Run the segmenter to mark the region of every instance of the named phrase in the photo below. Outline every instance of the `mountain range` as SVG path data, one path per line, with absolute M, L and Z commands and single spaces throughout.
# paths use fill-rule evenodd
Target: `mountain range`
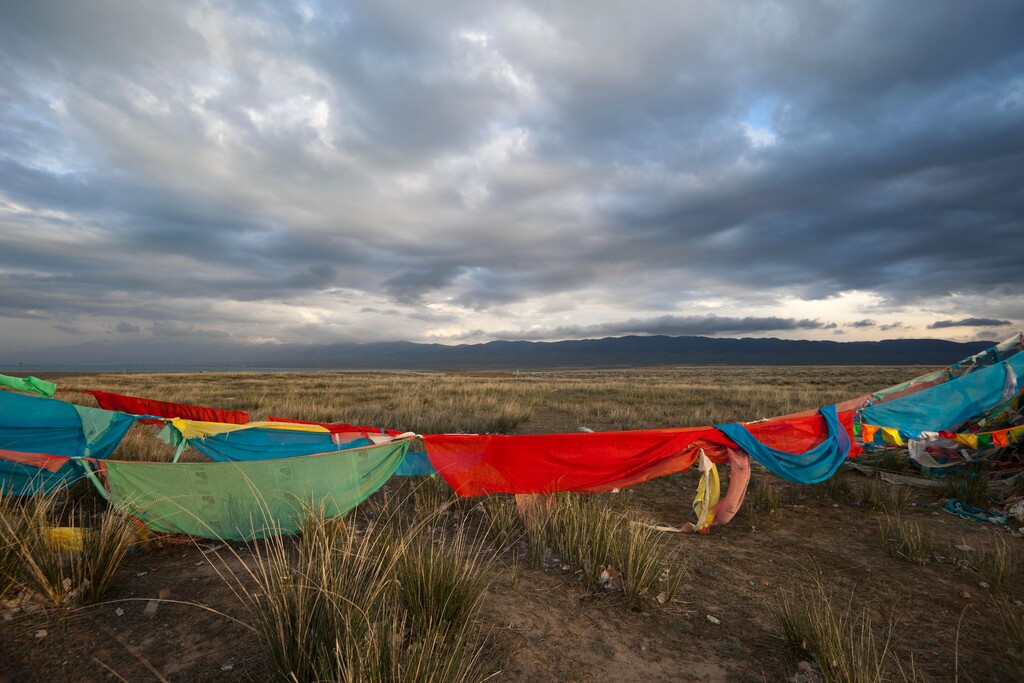
M 99 341 L 70 346 L 36 349 L 15 353 L 0 351 L 0 368 L 34 370 L 187 369 L 278 368 L 282 369 L 411 370 L 534 369 L 670 365 L 947 365 L 993 345 L 985 341 L 959 343 L 932 339 L 901 339 L 866 342 L 787 340 L 771 338 L 715 338 L 692 336 L 630 336 L 549 342 L 501 341 L 451 346 L 398 341 L 365 343 L 237 345 L 219 341 L 191 342 L 179 338 L 155 339 L 115 343 Z

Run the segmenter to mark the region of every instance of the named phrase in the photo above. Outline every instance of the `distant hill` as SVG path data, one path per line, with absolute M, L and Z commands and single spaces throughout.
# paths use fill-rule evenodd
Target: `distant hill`
M 928 339 L 905 339 L 870 342 L 797 341 L 768 338 L 714 338 L 690 336 L 631 336 L 612 338 L 548 342 L 502 341 L 452 346 L 406 342 L 343 343 L 323 345 L 232 345 L 221 343 L 193 343 L 181 338 L 169 340 L 158 339 L 118 343 L 98 342 L 10 354 L 0 351 L 0 366 L 9 370 L 20 365 L 27 370 L 64 369 L 121 369 L 128 365 L 132 370 L 187 368 L 274 368 L 418 370 L 523 369 L 647 366 L 654 365 L 947 365 L 992 345 L 992 341 L 960 343 Z

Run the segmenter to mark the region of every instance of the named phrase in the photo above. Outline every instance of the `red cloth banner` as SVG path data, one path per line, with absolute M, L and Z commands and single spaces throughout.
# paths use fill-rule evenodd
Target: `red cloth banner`
M 181 404 L 129 396 L 94 390 L 86 390 L 82 393 L 93 395 L 102 409 L 138 415 L 149 415 L 168 418 L 179 418 L 196 421 L 213 422 L 233 424 L 247 424 L 250 420 L 248 413 L 244 412 Z
M 69 457 L 38 453 L 22 452 L 6 450 L 0 449 L 0 459 L 2 459 L 23 464 L 29 465 L 52 472 L 56 472 L 61 467 L 69 461 Z
M 728 463 L 728 448 L 739 449 L 734 442 L 713 426 L 692 428 L 540 435 L 425 435 L 423 439 L 432 464 L 460 496 L 475 496 L 496 493 L 532 494 L 565 491 L 603 492 L 634 485 L 661 476 L 686 470 L 694 463 L 701 448 L 715 462 Z M 778 418 L 745 425 L 751 434 L 766 446 L 790 452 L 804 452 L 828 437 L 828 427 L 820 416 Z M 853 443 L 853 410 L 838 413 L 839 420 Z M 860 452 L 854 444 L 848 457 Z

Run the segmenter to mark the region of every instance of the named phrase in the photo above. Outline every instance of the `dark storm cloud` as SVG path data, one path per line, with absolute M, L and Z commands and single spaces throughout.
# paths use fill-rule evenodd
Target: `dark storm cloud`
M 956 327 L 984 327 L 1007 326 L 1012 325 L 1012 322 L 1008 320 L 1000 320 L 985 318 L 967 318 L 959 320 L 942 320 L 934 322 L 928 326 L 931 329 L 940 329 Z
M 421 269 L 406 271 L 388 279 L 383 284 L 384 288 L 396 301 L 404 303 L 418 303 L 424 294 L 447 286 L 462 272 L 460 268 L 443 264 L 433 269 Z
M 786 298 L 822 299 L 855 289 L 871 293 L 896 315 L 928 305 L 951 316 L 929 329 L 1017 324 L 1024 287 L 1015 246 L 1024 230 L 1024 5 L 1015 2 L 781 3 L 664 2 L 637 12 L 618 3 L 274 3 L 176 4 L 105 1 L 90 3 L 6 3 L 0 11 L 0 316 L 26 321 L 61 319 L 65 328 L 87 329 L 79 317 L 116 334 L 119 324 L 157 330 L 271 328 L 307 335 L 309 322 L 264 320 L 279 305 L 356 314 L 405 321 L 410 336 L 442 323 L 462 331 L 524 302 L 547 314 L 543 334 L 752 334 L 835 329 L 799 313 L 774 317 L 755 313 Z M 748 302 L 735 316 L 679 316 L 700 298 Z M 620 323 L 558 325 L 553 311 L 587 306 Z M 865 335 L 897 329 L 868 318 L 842 326 Z M 349 328 L 334 321 L 323 328 L 343 336 Z M 505 327 L 530 329 L 529 315 Z M 958 296 L 976 302 L 953 311 Z

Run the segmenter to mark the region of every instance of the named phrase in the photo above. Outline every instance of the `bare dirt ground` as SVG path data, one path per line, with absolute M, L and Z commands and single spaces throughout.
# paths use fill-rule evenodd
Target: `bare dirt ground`
M 818 576 L 839 600 L 857 610 L 867 609 L 875 624 L 891 628 L 892 646 L 928 680 L 999 681 L 1024 680 L 1024 673 L 1009 661 L 998 615 L 1000 601 L 1024 600 L 1019 570 L 997 596 L 981 586 L 978 571 L 940 559 L 917 565 L 886 555 L 879 541 L 879 513 L 861 505 L 808 497 L 796 486 L 782 493 L 785 501 L 777 512 L 746 514 L 704 536 L 666 535 L 666 543 L 676 544 L 689 572 L 671 604 L 652 604 L 642 612 L 630 611 L 616 594 L 596 595 L 586 592 L 557 563 L 545 570 L 531 569 L 511 551 L 498 556 L 480 621 L 495 632 L 510 650 L 498 681 L 792 681 L 796 666 L 764 601 L 782 588 L 812 584 Z M 250 550 L 241 542 L 211 553 L 214 542 L 166 543 L 134 554 L 104 604 L 70 610 L 40 611 L 0 624 L 0 681 L 170 680 L 176 681 L 265 680 L 271 677 L 255 634 L 244 625 L 249 615 L 220 574 L 239 570 Z M 942 513 L 924 493 L 902 515 L 917 522 L 936 536 L 936 556 L 953 556 L 953 544 L 983 548 L 998 530 Z M 682 522 L 692 490 L 693 476 L 662 478 L 623 492 L 627 505 L 666 522 Z M 185 604 L 161 602 L 154 616 L 145 616 L 147 602 L 162 595 Z M 856 473 L 844 473 L 855 486 L 863 477 Z

